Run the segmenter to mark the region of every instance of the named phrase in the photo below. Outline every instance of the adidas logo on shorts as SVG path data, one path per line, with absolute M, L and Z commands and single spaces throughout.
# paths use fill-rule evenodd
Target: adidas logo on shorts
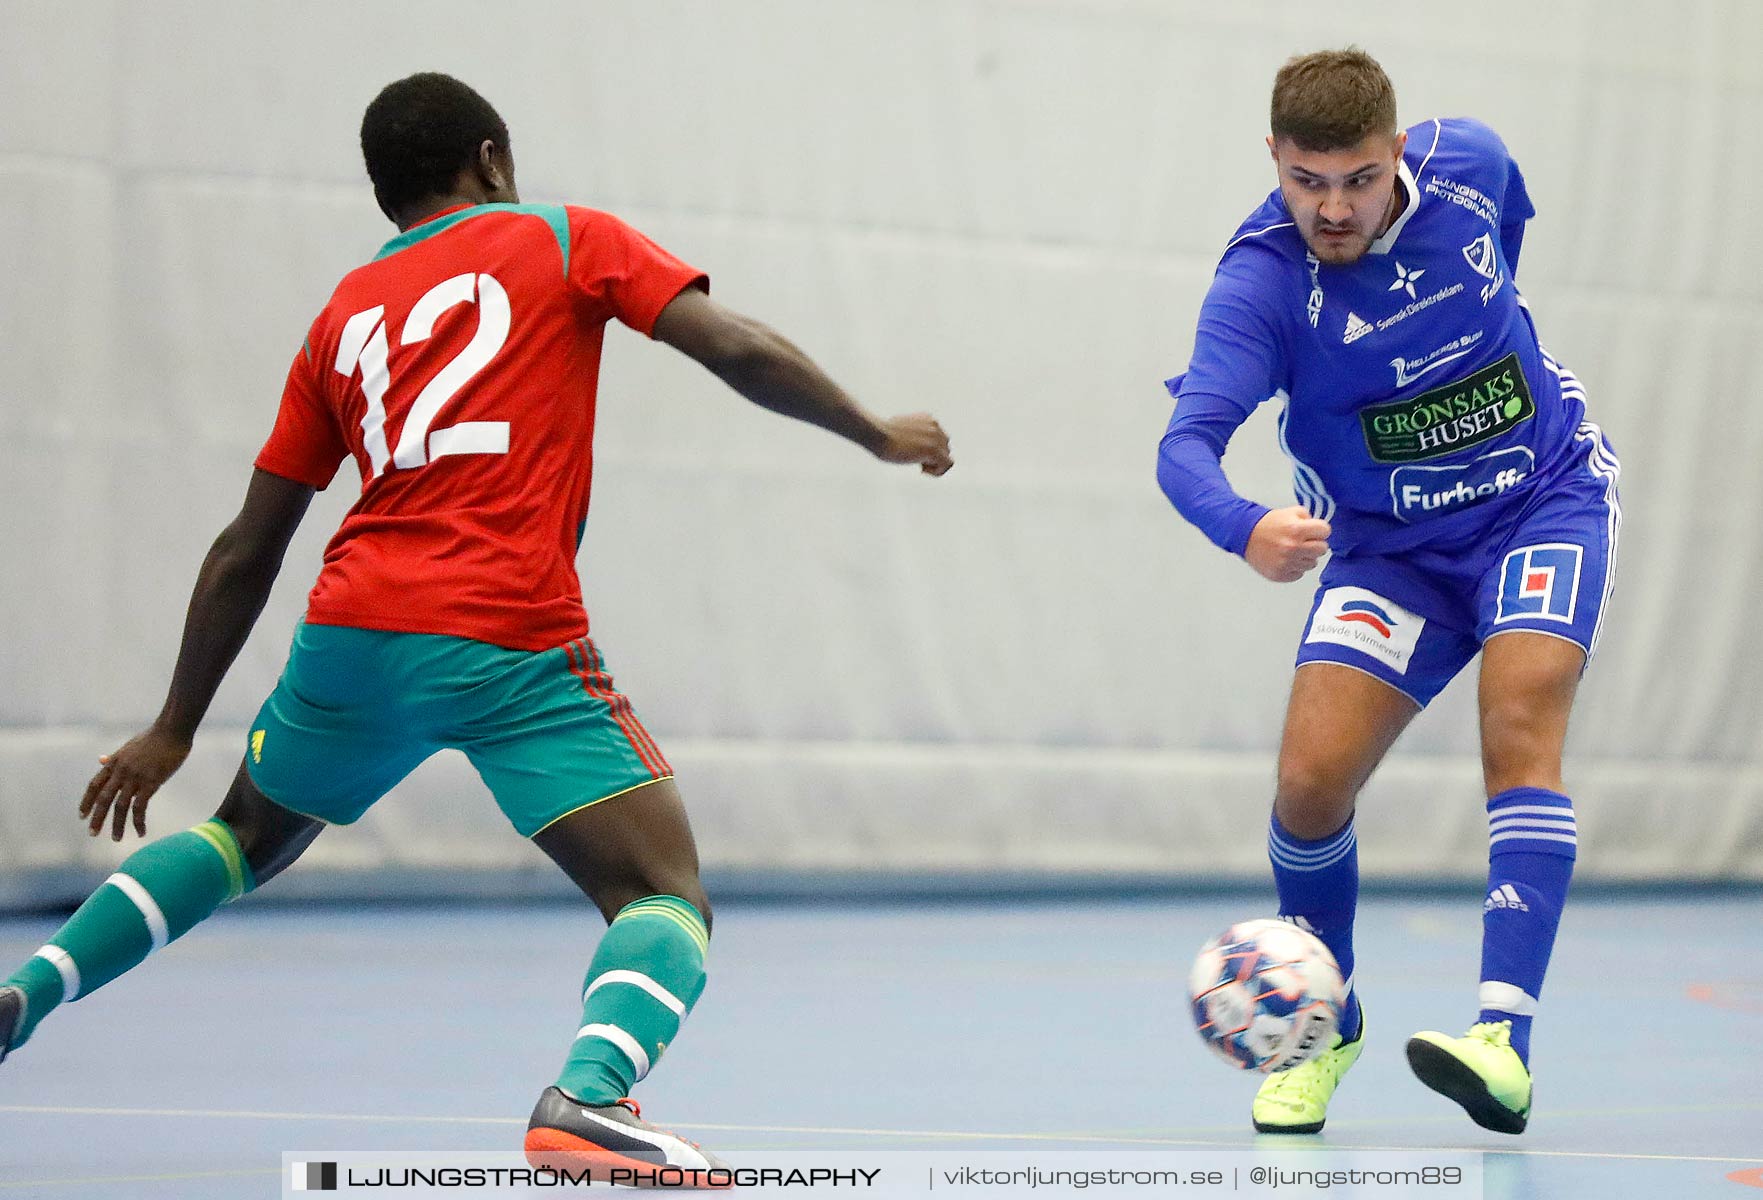
M 1504 884 L 1490 892 L 1484 904 L 1484 912 L 1500 909 L 1505 909 L 1529 912 L 1528 907 L 1510 884 Z

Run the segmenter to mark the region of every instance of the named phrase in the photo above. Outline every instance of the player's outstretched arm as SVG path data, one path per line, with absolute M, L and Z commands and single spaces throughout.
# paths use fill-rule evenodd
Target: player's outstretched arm
M 110 816 L 112 840 L 120 841 L 130 812 L 136 833 L 144 837 L 147 801 L 186 759 L 196 730 L 221 681 L 248 636 L 270 593 L 288 544 L 311 502 L 315 489 L 259 469 L 254 472 L 241 511 L 215 540 L 200 570 L 189 606 L 180 650 L 165 705 L 151 726 L 99 761 L 103 764 L 86 789 L 79 811 L 95 837 Z
M 767 325 L 723 307 L 698 288 L 687 288 L 664 308 L 653 325 L 653 336 L 698 361 L 741 395 L 764 408 L 817 425 L 854 442 L 886 462 L 919 465 L 926 474 L 941 476 L 952 467 L 948 438 L 934 418 L 924 413 L 880 419 L 855 402 L 796 346 Z
M 1327 522 L 1313 517 L 1302 505 L 1268 511 L 1254 527 L 1243 557 L 1258 573 L 1275 582 L 1294 582 L 1316 566 L 1328 549 L 1327 539 L 1332 529 Z

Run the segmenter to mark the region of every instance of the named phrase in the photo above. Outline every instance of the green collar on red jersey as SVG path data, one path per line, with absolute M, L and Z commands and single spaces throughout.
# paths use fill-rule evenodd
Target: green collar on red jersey
M 471 218 L 498 212 L 507 212 L 542 217 L 551 228 L 561 251 L 564 271 L 567 275 L 570 253 L 570 234 L 567 214 L 563 206 L 543 204 L 488 203 L 462 208 L 411 227 L 386 243 L 375 256 L 374 261 L 383 259 Z

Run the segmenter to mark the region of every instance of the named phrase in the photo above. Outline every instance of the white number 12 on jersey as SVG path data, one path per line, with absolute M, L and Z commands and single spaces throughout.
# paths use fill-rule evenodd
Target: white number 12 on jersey
M 413 307 L 402 330 L 401 345 L 411 345 L 428 339 L 438 318 L 455 304 L 476 301 L 479 315 L 476 333 L 461 353 L 445 365 L 419 393 L 406 416 L 396 449 L 388 449 L 384 400 L 389 387 L 388 344 L 383 305 L 353 315 L 343 327 L 334 370 L 351 378 L 359 367 L 367 408 L 360 424 L 371 465 L 370 479 L 383 473 L 389 461 L 396 468 L 416 468 L 449 454 L 507 454 L 510 434 L 508 422 L 465 422 L 437 429 L 430 429 L 440 410 L 503 347 L 511 324 L 511 309 L 505 289 L 491 275 L 465 273 L 441 282 L 422 296 Z

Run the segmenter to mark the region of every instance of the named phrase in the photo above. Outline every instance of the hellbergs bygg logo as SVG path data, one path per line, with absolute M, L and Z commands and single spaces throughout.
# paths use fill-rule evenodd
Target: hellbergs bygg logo
M 1394 628 L 1400 623 L 1380 606 L 1365 600 L 1349 600 L 1340 606 L 1338 621 L 1362 623 L 1374 630 L 1382 637 L 1387 638 L 1392 636 Z

